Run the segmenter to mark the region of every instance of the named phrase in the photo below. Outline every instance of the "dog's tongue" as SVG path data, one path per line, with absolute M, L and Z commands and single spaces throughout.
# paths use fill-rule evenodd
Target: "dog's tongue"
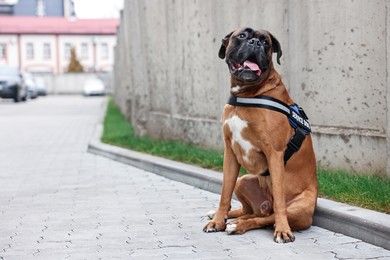
M 257 64 L 252 62 L 248 60 L 246 60 L 243 64 L 244 68 L 245 66 L 247 67 L 251 70 L 255 72 L 256 72 L 256 74 L 260 75 L 261 71 L 258 65 Z

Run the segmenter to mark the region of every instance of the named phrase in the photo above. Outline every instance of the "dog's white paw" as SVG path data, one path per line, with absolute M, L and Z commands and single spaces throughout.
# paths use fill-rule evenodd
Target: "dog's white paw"
M 285 243 L 284 242 L 284 241 L 281 237 L 278 237 L 274 238 L 274 241 L 279 244 Z
M 287 239 L 283 239 L 282 237 L 278 236 L 274 238 L 274 241 L 279 244 L 289 243 L 290 242 L 294 242 L 295 240 L 295 236 L 292 235 L 292 237 L 290 237 Z
M 233 223 L 228 223 L 225 230 L 226 231 L 228 235 L 234 234 L 236 231 L 237 224 Z
M 206 213 L 206 215 L 210 220 L 213 219 L 214 216 L 216 212 L 216 210 L 210 210 L 210 211 Z

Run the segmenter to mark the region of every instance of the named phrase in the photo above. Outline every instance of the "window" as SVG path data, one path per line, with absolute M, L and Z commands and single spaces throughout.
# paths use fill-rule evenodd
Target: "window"
M 71 55 L 71 44 L 69 43 L 65 43 L 64 50 L 64 57 L 67 59 L 69 59 Z
M 108 44 L 106 43 L 102 43 L 101 46 L 101 52 L 100 54 L 102 55 L 100 55 L 102 59 L 108 59 L 109 55 L 109 53 Z
M 26 55 L 27 59 L 34 59 L 34 47 L 33 43 L 27 43 L 26 46 Z
M 0 43 L 0 59 L 6 59 L 7 57 L 6 48 L 6 44 L 2 43 Z
M 43 46 L 43 58 L 46 59 L 51 59 L 51 45 L 48 43 L 44 43 Z
M 46 14 L 45 5 L 45 1 L 43 0 L 37 0 L 36 7 L 36 15 L 39 16 L 45 16 Z
M 86 43 L 82 43 L 81 46 L 81 58 L 86 59 L 88 59 L 89 55 L 88 44 Z

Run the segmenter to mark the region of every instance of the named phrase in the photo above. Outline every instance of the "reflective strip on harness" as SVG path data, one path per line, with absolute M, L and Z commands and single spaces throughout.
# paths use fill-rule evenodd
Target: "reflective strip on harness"
M 287 115 L 291 114 L 290 113 L 290 109 L 283 104 L 280 103 L 269 99 L 261 98 L 245 98 L 237 97 L 236 102 L 239 104 L 245 104 L 258 105 L 266 107 L 267 106 L 273 107 L 274 109 L 279 111 Z

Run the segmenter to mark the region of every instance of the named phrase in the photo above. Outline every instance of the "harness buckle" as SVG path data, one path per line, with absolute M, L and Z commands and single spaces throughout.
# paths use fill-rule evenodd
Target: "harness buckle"
M 287 145 L 287 146 L 295 152 L 297 152 L 300 148 L 305 138 L 305 132 L 303 128 L 297 127 L 297 128 L 294 135 L 291 138 Z
M 305 112 L 304 111 L 302 107 L 298 106 L 299 113 L 304 117 L 304 119 L 308 120 L 309 119 Z
M 292 149 L 294 153 L 298 151 L 300 149 L 301 143 L 298 144 L 293 141 L 295 141 L 294 136 L 292 137 L 291 138 L 287 145 L 290 149 Z

